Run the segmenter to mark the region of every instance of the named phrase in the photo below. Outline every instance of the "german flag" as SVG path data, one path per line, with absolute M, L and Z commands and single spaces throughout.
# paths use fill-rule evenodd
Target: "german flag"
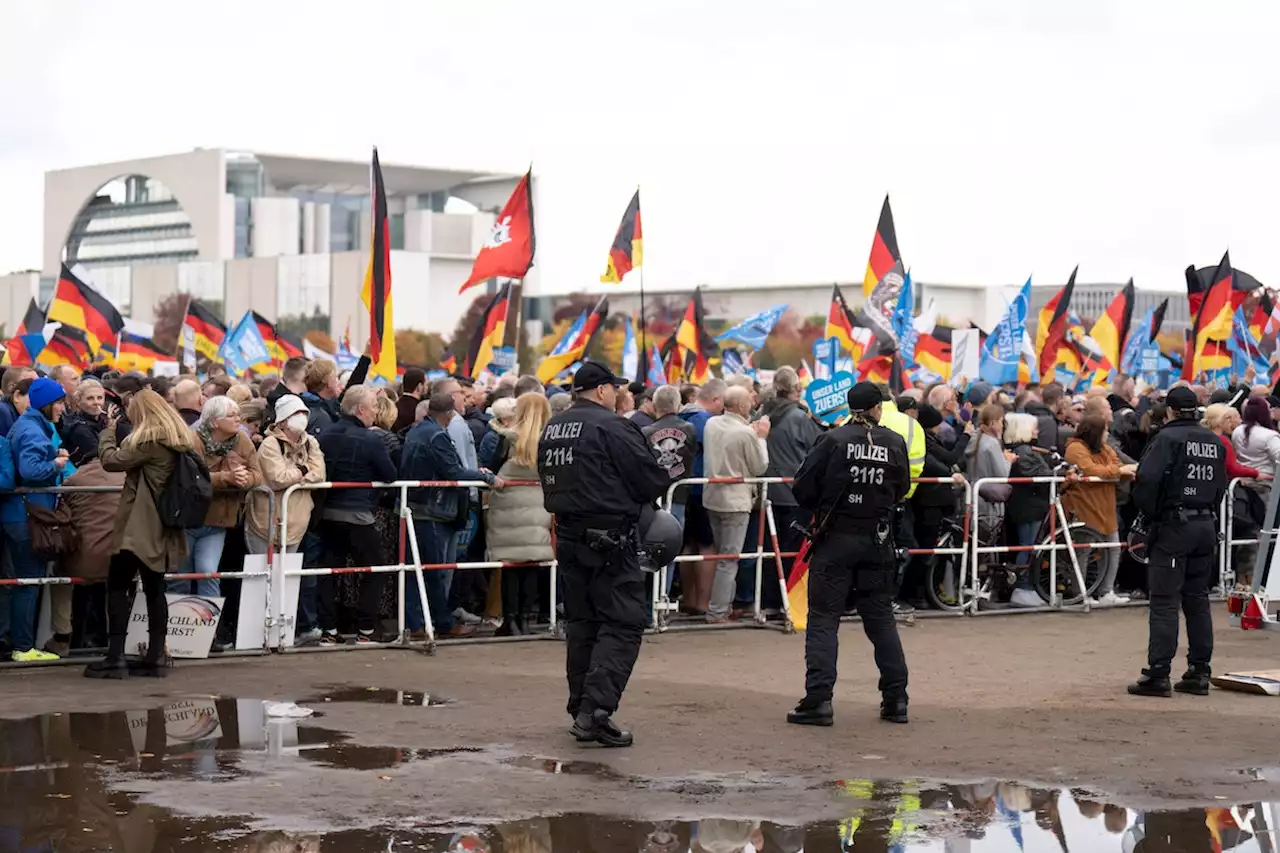
M 438 362 L 439 369 L 443 370 L 446 374 L 452 374 L 456 372 L 457 368 L 457 360 L 452 352 L 445 350 L 442 354 Z
M 133 371 L 148 372 L 154 368 L 156 361 L 174 361 L 174 354 L 166 351 L 155 343 L 152 338 L 131 333 L 126 330 L 121 332 L 116 360 L 116 367 L 124 372 Z
M 604 283 L 620 283 L 627 273 L 633 269 L 641 267 L 643 262 L 643 240 L 640 207 L 639 190 L 638 188 L 627 207 L 609 251 L 606 271 L 599 280 Z
M 1093 325 L 1089 336 L 1094 342 L 1103 359 L 1093 374 L 1092 385 L 1105 385 L 1112 370 L 1119 368 L 1131 328 L 1132 315 L 1135 298 L 1134 280 L 1130 278 L 1126 285 L 1118 291 L 1106 310 Z
M 1235 278 L 1228 253 L 1224 255 L 1216 271 L 1214 284 L 1203 293 L 1188 340 L 1189 351 L 1184 360 L 1182 378 L 1189 381 L 1204 372 L 1230 367 L 1230 358 L 1225 343 L 1231 336 L 1233 324 L 1232 318 L 1234 310 L 1232 303 Z M 1188 267 L 1188 286 L 1195 271 Z
M 714 355 L 718 353 L 718 347 L 706 329 L 705 315 L 700 288 L 695 288 L 695 292 L 675 333 L 675 340 L 683 354 L 683 374 L 690 382 L 701 383 L 711 378 L 709 360 Z
M 889 384 L 894 374 L 894 367 L 895 355 L 886 353 L 879 353 L 865 358 L 857 364 L 858 381 L 868 381 Z
M 26 312 L 13 337 L 5 343 L 8 359 L 7 364 L 14 366 L 31 366 L 47 343 L 43 333 L 46 323 L 44 314 L 33 297 L 30 302 Z
M 370 313 L 370 329 L 369 350 L 371 361 L 369 375 L 383 378 L 388 383 L 395 380 L 397 363 L 395 351 L 390 254 L 390 240 L 387 199 L 376 146 L 373 150 L 371 165 L 371 212 L 372 228 L 370 244 L 370 260 L 360 298 Z
M 1053 380 L 1055 366 L 1060 363 L 1060 352 L 1064 349 L 1070 350 L 1070 345 L 1067 339 L 1067 332 L 1069 305 L 1078 269 L 1078 265 L 1072 272 L 1067 283 L 1040 311 L 1037 331 L 1036 350 L 1042 383 Z
M 91 361 L 91 366 L 96 367 L 115 367 L 117 363 L 118 338 L 102 341 L 101 347 Z
M 91 356 L 96 355 L 103 341 L 114 339 L 123 327 L 123 319 L 111 301 L 75 276 L 64 262 L 47 315 L 47 322 L 56 322 L 83 331 L 89 346 Z
M 305 355 L 301 346 L 278 331 L 275 325 L 262 315 L 256 312 L 252 312 L 254 321 L 263 340 L 272 357 L 272 364 L 281 365 L 290 358 L 299 357 Z
M 663 344 L 659 352 L 667 384 L 677 385 L 682 381 L 684 368 L 684 355 L 682 349 L 677 340 L 677 336 L 674 332 Z
M 226 325 L 207 307 L 192 297 L 188 304 L 184 325 L 193 329 L 196 352 L 211 361 L 217 361 L 218 352 L 227 334 Z
M 463 371 L 465 375 L 475 378 L 491 363 L 494 350 L 502 346 L 505 335 L 505 327 L 509 309 L 511 287 L 509 279 L 502 286 L 486 307 L 479 324 L 472 338 Z
M 600 299 L 592 312 L 586 319 L 573 340 L 561 352 L 546 356 L 538 367 L 537 377 L 544 385 L 550 383 L 561 373 L 578 361 L 583 359 L 588 348 L 598 332 L 603 328 L 609 312 L 609 302 L 607 296 Z
M 952 357 L 952 327 L 936 324 L 929 333 L 920 332 L 915 344 L 914 359 L 921 367 L 947 380 L 951 379 Z
M 1188 293 L 1188 299 L 1193 317 L 1197 314 L 1205 294 L 1218 280 L 1219 266 L 1196 269 L 1193 264 L 1187 268 L 1185 275 Z M 1241 306 L 1249 294 L 1263 287 L 1257 279 L 1246 272 L 1232 268 L 1233 278 L 1231 297 L 1233 311 Z
M 1263 291 L 1255 308 L 1249 323 L 1249 330 L 1255 340 L 1261 341 L 1264 336 L 1273 330 L 1276 313 L 1276 307 L 1269 293 Z
M 64 324 L 55 330 L 36 360 L 37 364 L 50 367 L 66 364 L 74 367 L 82 371 L 88 368 L 92 358 L 89 342 L 86 334 L 81 329 Z
M 864 296 L 869 298 L 879 283 L 895 266 L 901 264 L 901 255 L 899 249 L 888 195 L 886 195 L 879 218 L 864 278 Z
M 834 337 L 838 340 L 843 351 L 852 353 L 855 349 L 854 334 L 853 330 L 855 325 L 853 314 L 849 308 L 837 284 L 833 284 L 833 288 L 825 332 L 825 338 Z

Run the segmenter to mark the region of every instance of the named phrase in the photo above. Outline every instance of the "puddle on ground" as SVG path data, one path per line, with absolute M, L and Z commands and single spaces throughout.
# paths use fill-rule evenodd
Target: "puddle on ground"
M 304 722 L 267 720 L 262 701 L 196 698 L 146 710 L 93 714 L 67 713 L 0 722 L 0 851 L 115 851 L 119 853 L 230 851 L 237 853 L 600 853 L 839 853 L 857 851 L 974 853 L 1094 851 L 1124 853 L 1243 851 L 1275 852 L 1280 841 L 1280 803 L 1250 803 L 1168 811 L 1141 811 L 1084 792 L 1033 788 L 1013 783 L 952 784 L 920 781 L 845 780 L 805 788 L 816 804 L 842 814 L 844 819 L 799 826 L 747 818 L 727 819 L 714 806 L 690 806 L 678 821 L 641 821 L 597 815 L 569 814 L 484 826 L 398 823 L 394 825 L 319 831 L 265 830 L 256 815 L 192 816 L 147 803 L 130 790 L 131 779 L 171 784 L 180 802 L 183 780 L 212 782 L 253 776 L 262 761 L 292 762 L 319 781 L 330 770 L 375 772 L 380 783 L 393 781 L 385 770 L 463 752 L 516 772 L 585 777 L 608 784 L 704 796 L 729 784 L 745 788 L 759 780 L 636 778 L 603 763 L 532 756 L 513 757 L 478 748 L 427 750 L 353 744 L 344 736 Z M 1272 777 L 1276 770 L 1258 767 L 1244 772 L 1259 780 Z M 350 815 L 349 821 L 374 822 L 366 815 Z
M 299 700 L 298 705 L 311 706 L 332 702 L 384 704 L 399 705 L 409 707 L 432 707 L 452 703 L 450 699 L 421 691 L 406 691 L 375 687 L 363 687 L 347 685 L 335 685 L 310 698 Z

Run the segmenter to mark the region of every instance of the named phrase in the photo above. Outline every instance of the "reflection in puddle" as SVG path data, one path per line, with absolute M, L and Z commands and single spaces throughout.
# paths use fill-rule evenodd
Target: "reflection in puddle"
M 301 772 L 370 771 L 369 785 L 395 785 L 398 778 L 377 772 L 462 752 L 475 752 L 492 767 L 570 777 L 617 791 L 616 808 L 625 809 L 627 789 L 689 795 L 685 815 L 709 801 L 707 779 L 633 778 L 607 764 L 531 756 L 509 757 L 473 748 L 430 750 L 360 745 L 319 727 L 267 720 L 260 700 L 192 699 L 149 710 L 91 714 L 55 714 L 0 723 L 0 851 L 114 851 L 122 853 L 221 851 L 244 853 L 400 853 L 447 851 L 514 853 L 637 851 L 645 853 L 806 853 L 880 851 L 968 853 L 1098 851 L 1124 853 L 1239 851 L 1275 852 L 1280 806 L 1271 802 L 1144 813 L 1086 792 L 1037 789 L 1010 783 L 949 784 L 929 782 L 846 780 L 804 789 L 818 807 L 835 807 L 844 819 L 801 826 L 717 816 L 700 820 L 640 821 L 596 815 L 572 814 L 475 827 L 463 816 L 457 825 L 363 827 L 331 831 L 263 831 L 251 814 L 196 818 L 137 801 L 128 791 L 130 780 L 160 781 L 181 795 L 183 779 L 217 783 L 250 775 L 241 760 L 256 752 L 281 762 L 296 762 Z M 571 785 L 571 779 L 546 779 L 540 785 Z
M 409 707 L 432 707 L 452 703 L 447 698 L 420 691 L 404 691 L 374 687 L 363 687 L 348 685 L 335 685 L 308 699 L 300 700 L 298 704 L 307 705 L 329 702 L 383 704 L 399 705 Z

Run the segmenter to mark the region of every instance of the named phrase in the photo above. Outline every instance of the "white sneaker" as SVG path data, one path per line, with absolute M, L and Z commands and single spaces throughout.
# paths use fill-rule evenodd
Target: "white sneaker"
M 312 628 L 298 633 L 295 637 L 295 645 L 299 645 L 313 643 L 319 640 L 322 634 L 321 630 L 317 627 Z
M 452 614 L 456 620 L 464 624 L 471 625 L 476 625 L 482 623 L 482 618 L 467 611 L 463 608 L 459 607 Z
M 1034 590 L 1018 588 L 1014 590 L 1011 596 L 1010 605 L 1014 607 L 1040 607 L 1045 605 L 1045 603 L 1038 593 Z
M 1093 607 L 1110 607 L 1129 603 L 1130 599 L 1126 596 L 1118 595 L 1113 591 L 1092 599 L 1089 604 Z

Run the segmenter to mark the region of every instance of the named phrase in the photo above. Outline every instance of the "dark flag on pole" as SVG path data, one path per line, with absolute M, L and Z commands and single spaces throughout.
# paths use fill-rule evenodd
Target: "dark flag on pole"
M 639 190 L 637 189 L 625 212 L 609 251 L 606 271 L 599 280 L 604 283 L 620 283 L 627 273 L 633 269 L 641 267 L 643 262 L 643 240 L 640 207 Z

